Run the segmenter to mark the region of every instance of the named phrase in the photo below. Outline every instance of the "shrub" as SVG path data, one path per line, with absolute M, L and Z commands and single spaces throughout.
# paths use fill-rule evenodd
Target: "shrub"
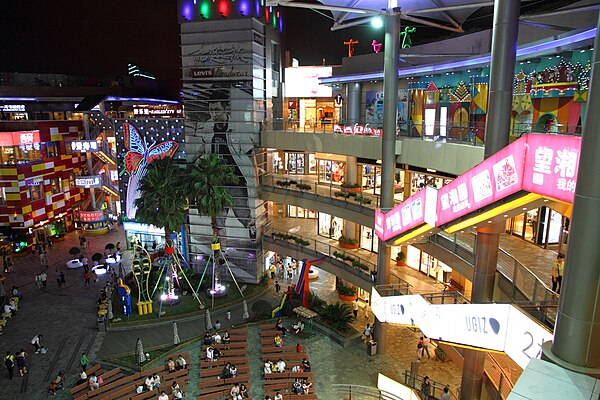
M 356 183 L 353 183 L 343 182 L 341 185 L 342 188 L 358 188 L 361 186 Z
M 313 187 L 310 185 L 301 183 L 297 183 L 296 186 L 299 190 L 303 191 L 308 190 L 309 190 Z
M 355 195 L 354 200 L 363 204 L 371 204 L 372 200 L 368 198 L 361 196 L 356 196 Z
M 323 307 L 320 313 L 321 317 L 324 321 L 328 325 L 334 329 L 341 332 L 347 332 L 350 328 L 350 324 L 353 319 L 352 311 L 349 305 L 345 303 L 336 302 L 335 304 L 329 304 Z
M 284 304 L 283 308 L 282 309 L 282 314 L 285 316 L 291 317 L 295 315 L 293 309 L 297 307 L 301 307 L 302 306 L 302 302 L 298 299 L 288 299 Z
M 336 290 L 340 295 L 347 296 L 356 296 L 357 292 L 357 288 L 353 287 L 346 286 L 340 283 L 339 282 L 336 286 Z
M 338 240 L 340 244 L 352 245 L 356 245 L 357 243 L 357 241 L 353 239 L 348 238 L 342 235 L 343 236 L 340 236 Z
M 404 252 L 400 251 L 397 255 L 396 257 L 396 261 L 401 262 L 406 262 L 406 254 Z
M 447 354 L 438 346 L 437 346 L 435 350 L 435 354 L 439 361 L 446 361 L 448 358 Z
M 259 300 L 251 306 L 251 310 L 253 314 L 257 317 L 262 318 L 269 318 L 271 315 L 272 307 L 270 303 L 268 301 L 264 300 Z
M 359 261 L 359 260 L 355 260 L 352 262 L 352 266 L 355 268 L 360 269 L 364 271 L 369 271 L 369 267 L 365 264 Z
M 286 181 L 277 180 L 276 183 L 279 186 L 286 187 L 286 188 L 290 186 L 292 184 L 291 181 L 286 180 Z
M 350 197 L 349 193 L 341 192 L 335 192 L 334 195 L 335 197 L 339 197 L 348 198 Z
M 315 310 L 313 311 L 320 312 L 327 304 L 327 302 L 318 296 L 314 291 L 310 291 L 308 295 L 309 305 L 310 303 L 310 309 Z

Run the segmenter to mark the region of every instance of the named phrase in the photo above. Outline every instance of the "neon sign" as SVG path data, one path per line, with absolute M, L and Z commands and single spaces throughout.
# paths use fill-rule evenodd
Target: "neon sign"
M 86 176 L 76 177 L 75 180 L 75 186 L 82 188 L 96 188 L 101 186 L 102 185 L 101 178 L 98 174 L 93 176 Z
M 375 39 L 374 39 L 371 44 L 372 47 L 374 52 L 377 53 L 379 53 L 381 51 L 382 47 L 382 43 L 377 42 Z
M 79 213 L 80 221 L 90 223 L 104 221 L 104 212 L 102 211 L 80 211 Z
M 74 140 L 76 141 L 71 141 L 70 146 L 71 150 L 74 152 L 97 152 L 99 149 L 98 143 L 94 140 Z
M 352 57 L 354 53 L 355 50 L 354 45 L 359 44 L 359 41 L 351 38 L 349 41 L 342 42 L 345 43 L 343 44 L 348 46 L 348 57 Z
M 410 48 L 412 45 L 411 34 L 417 31 L 415 27 L 408 26 L 404 28 L 404 30 L 399 34 L 403 37 L 402 42 L 401 48 Z

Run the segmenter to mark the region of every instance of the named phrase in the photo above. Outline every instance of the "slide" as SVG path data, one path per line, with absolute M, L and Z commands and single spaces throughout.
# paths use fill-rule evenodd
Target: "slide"
M 273 310 L 272 313 L 272 318 L 279 317 L 281 316 L 282 310 L 288 295 L 287 296 L 287 293 L 283 295 L 282 298 L 280 305 Z

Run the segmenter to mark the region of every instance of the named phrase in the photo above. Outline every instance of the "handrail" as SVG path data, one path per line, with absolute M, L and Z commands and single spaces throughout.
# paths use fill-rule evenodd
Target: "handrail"
M 392 400 L 403 400 L 402 398 L 395 395 L 386 391 L 381 390 L 377 388 L 359 385 L 349 384 L 332 384 L 333 391 L 340 394 L 349 396 L 344 398 L 352 399 L 352 395 L 359 395 L 361 399 L 367 398 L 367 399 Z
M 487 353 L 485 358 L 484 365 L 484 371 L 487 376 L 498 392 L 498 393 L 502 399 L 506 399 L 512 390 L 514 386 L 514 384 L 508 375 L 504 371 L 502 367 L 491 353 Z
M 279 242 L 286 243 L 286 247 L 306 248 L 329 258 L 335 264 L 343 265 L 359 276 L 363 279 L 373 282 L 373 278 L 377 271 L 377 265 L 357 255 L 353 252 L 347 250 L 312 238 L 295 234 L 291 235 L 301 240 L 307 241 L 309 244 L 305 246 L 300 244 L 293 243 L 285 239 L 278 239 L 277 235 L 291 234 L 289 232 L 281 231 L 270 226 L 266 226 L 263 232 L 263 240 L 271 240 L 275 243 Z M 408 294 L 411 286 L 408 282 L 404 281 L 398 276 L 399 282 L 399 287 L 404 286 L 405 289 L 403 294 Z M 353 261 L 348 262 L 350 257 Z
M 429 394 L 431 398 L 439 399 L 444 390 L 447 386 L 449 389 L 449 393 L 452 399 L 459 399 L 460 395 L 460 386 L 456 392 L 450 390 L 449 385 L 443 384 L 433 380 L 429 378 L 430 386 L 432 390 Z M 404 381 L 404 385 L 412 388 L 420 394 L 421 386 L 424 378 L 425 377 L 414 373 L 406 369 L 403 373 Z M 437 391 L 440 394 L 436 394 Z

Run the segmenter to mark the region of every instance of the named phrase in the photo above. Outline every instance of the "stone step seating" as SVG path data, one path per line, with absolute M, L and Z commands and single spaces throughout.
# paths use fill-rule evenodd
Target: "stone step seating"
M 245 341 L 241 341 L 237 342 L 232 342 L 228 344 L 215 344 L 211 345 L 210 346 L 214 348 L 218 348 L 219 350 L 236 349 L 246 348 L 246 344 L 247 345 Z M 201 348 L 205 353 L 207 347 L 210 345 L 206 345 L 203 344 Z
M 274 345 L 273 339 L 275 335 L 280 334 L 280 331 L 273 329 L 273 325 L 261 325 L 261 345 L 262 359 L 263 363 L 268 360 L 275 362 L 280 359 L 286 361 L 286 372 L 280 373 L 263 374 L 264 384 L 264 394 L 273 398 L 278 391 L 283 395 L 285 399 L 292 398 L 304 399 L 308 400 L 317 399 L 317 395 L 313 393 L 306 395 L 292 393 L 292 387 L 295 379 L 300 379 L 307 378 L 314 386 L 314 376 L 313 372 L 290 372 L 294 366 L 299 365 L 303 358 L 307 358 L 307 354 L 303 352 L 298 353 L 295 346 L 286 346 L 278 347 Z M 296 361 L 293 363 L 287 363 L 290 361 Z M 312 385 L 311 389 L 315 388 Z
M 198 396 L 196 400 L 222 400 L 231 398 L 230 393 L 231 387 L 227 387 L 225 388 L 220 388 L 217 390 L 210 393 L 205 393 Z M 252 398 L 250 395 L 248 398 L 244 398 L 244 400 L 251 400 Z M 249 392 L 250 386 L 245 383 L 246 387 Z
M 2 332 L 8 321 L 8 320 L 12 318 L 12 313 L 1 313 L 0 318 L 0 332 Z M 10 299 L 14 300 L 15 304 L 15 311 L 18 312 L 19 308 L 19 301 L 20 301 L 19 297 L 13 297 Z M 8 299 L 7 302 L 9 301 Z
M 88 390 L 88 383 L 87 381 L 79 385 L 77 385 L 70 389 L 70 391 L 71 395 L 75 398 L 79 396 L 84 392 Z M 95 364 L 87 369 L 85 373 L 89 376 L 88 377 L 94 372 L 97 376 L 102 374 L 105 372 L 102 368 L 101 364 Z
M 229 349 L 222 350 L 222 355 L 215 361 L 209 363 L 206 359 L 205 345 L 204 350 L 201 354 L 200 367 L 200 382 L 197 400 L 206 400 L 217 399 L 224 396 L 229 396 L 230 391 L 233 383 L 245 384 L 248 389 L 250 381 L 248 361 L 245 345 L 247 340 L 247 329 L 241 328 L 228 331 L 232 340 L 230 344 L 221 346 L 229 347 Z M 238 370 L 238 376 L 225 379 L 219 379 L 222 369 L 228 362 L 235 365 Z M 243 347 L 238 346 L 239 343 L 244 343 Z
M 138 394 L 135 392 L 137 387 L 144 384 L 146 377 L 151 374 L 159 374 L 161 378 L 161 387 L 170 393 L 170 385 L 175 379 L 179 384 L 183 392 L 187 379 L 186 378 L 189 372 L 188 368 L 169 373 L 165 371 L 165 365 L 158 366 L 129 376 L 120 377 L 122 378 L 107 383 L 103 376 L 104 383 L 96 390 L 87 392 L 85 397 L 80 399 L 93 398 L 100 400 L 129 399 L 139 400 L 149 398 L 153 398 L 158 397 L 157 390 L 148 391 Z M 189 363 L 189 352 L 180 352 L 165 356 L 164 363 L 170 358 L 174 359 L 181 354 Z M 144 394 L 149 397 L 142 396 Z M 79 400 L 79 398 L 74 399 Z

